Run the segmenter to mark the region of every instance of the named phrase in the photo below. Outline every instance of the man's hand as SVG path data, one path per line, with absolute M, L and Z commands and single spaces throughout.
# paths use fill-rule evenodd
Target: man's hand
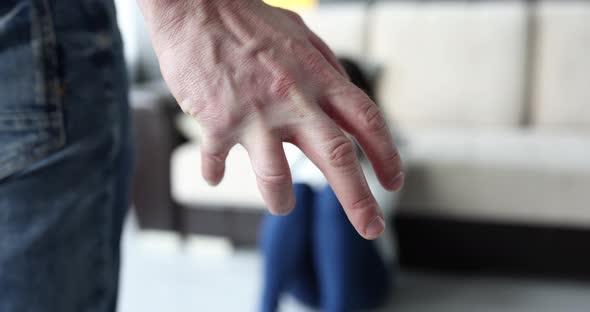
M 354 136 L 371 162 L 382 185 L 389 190 L 401 189 L 403 181 L 400 158 L 385 121 L 378 107 L 360 90 L 352 84 L 326 44 L 308 29 L 297 14 L 269 6 L 258 0 L 138 0 L 150 29 L 152 39 L 164 78 L 184 112 L 195 118 L 203 129 L 202 156 L 202 170 L 204 178 L 212 185 L 219 184 L 224 174 L 226 156 L 233 145 L 241 143 L 248 151 L 260 191 L 271 212 L 285 215 L 295 206 L 290 172 L 281 142 L 289 142 L 299 147 L 318 167 L 328 179 L 356 230 L 366 239 L 373 239 L 380 235 L 385 226 L 382 213 L 367 184 L 356 155 L 354 143 L 346 136 L 345 131 Z

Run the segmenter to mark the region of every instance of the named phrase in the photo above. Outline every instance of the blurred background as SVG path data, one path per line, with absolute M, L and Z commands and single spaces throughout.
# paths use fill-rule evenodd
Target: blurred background
M 406 184 L 389 228 L 396 235 L 401 273 L 397 276 L 398 286 L 386 311 L 590 311 L 590 98 L 590 1 L 385 1 L 271 0 L 267 2 L 298 11 L 306 21 L 333 49 L 336 54 L 354 60 L 364 69 L 376 91 L 374 96 L 397 131 L 406 168 Z M 125 231 L 120 311 L 256 311 L 261 284 L 261 259 L 256 249 L 258 225 L 265 209 L 244 151 L 235 147 L 228 159 L 226 178 L 218 188 L 210 188 L 200 177 L 199 130 L 195 123 L 183 116 L 162 81 L 143 21 L 134 1 L 118 0 L 120 26 L 125 40 L 129 74 L 133 82 L 131 95 L 138 147 L 133 209 Z M 309 311 L 287 297 L 282 304 L 284 311 Z

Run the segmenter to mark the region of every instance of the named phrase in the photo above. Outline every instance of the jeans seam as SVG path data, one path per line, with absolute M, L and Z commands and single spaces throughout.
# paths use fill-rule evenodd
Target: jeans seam
M 52 142 L 48 143 L 46 142 L 42 144 L 33 145 L 31 148 L 33 154 L 26 157 L 11 157 L 15 160 L 9 161 L 10 157 L 5 163 L 4 158 L 2 161 L 4 165 L 0 166 L 0 181 L 5 178 L 9 176 L 13 173 L 26 168 L 30 164 L 43 159 L 50 153 L 54 151 L 62 146 L 60 142 Z
M 33 48 L 40 63 L 41 70 L 37 70 L 37 96 L 41 98 L 41 102 L 56 108 L 56 114 L 61 122 L 57 139 L 57 146 L 62 147 L 66 144 L 65 127 L 63 116 L 62 89 L 62 82 L 59 76 L 59 64 L 57 38 L 54 22 L 52 17 L 50 4 L 48 0 L 34 0 L 33 10 L 32 25 L 34 36 L 40 39 L 40 47 Z

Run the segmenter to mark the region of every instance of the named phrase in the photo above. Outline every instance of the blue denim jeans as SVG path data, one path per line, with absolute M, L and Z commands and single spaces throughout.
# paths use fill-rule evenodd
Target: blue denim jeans
M 0 5 L 0 312 L 44 312 L 115 311 L 119 265 L 119 244 L 123 221 L 127 208 L 132 155 L 126 78 L 121 40 L 117 29 L 113 0 L 1 0 Z
M 294 183 L 293 190 L 297 201 L 294 210 L 287 216 L 274 216 L 267 214 L 262 222 L 259 240 L 263 258 L 263 290 L 260 312 L 276 312 L 283 293 L 289 293 L 303 304 L 329 312 L 364 311 L 381 308 L 391 293 L 395 271 L 393 263 L 388 263 L 379 251 L 375 242 L 366 240 L 359 235 L 351 224 L 331 187 L 327 186 L 315 192 L 308 184 Z

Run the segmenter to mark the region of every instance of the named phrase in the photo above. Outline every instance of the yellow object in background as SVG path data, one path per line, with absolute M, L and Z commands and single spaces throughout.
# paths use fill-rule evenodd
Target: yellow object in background
M 264 0 L 267 4 L 291 10 L 293 10 L 310 9 L 316 6 L 318 1 L 319 0 Z

